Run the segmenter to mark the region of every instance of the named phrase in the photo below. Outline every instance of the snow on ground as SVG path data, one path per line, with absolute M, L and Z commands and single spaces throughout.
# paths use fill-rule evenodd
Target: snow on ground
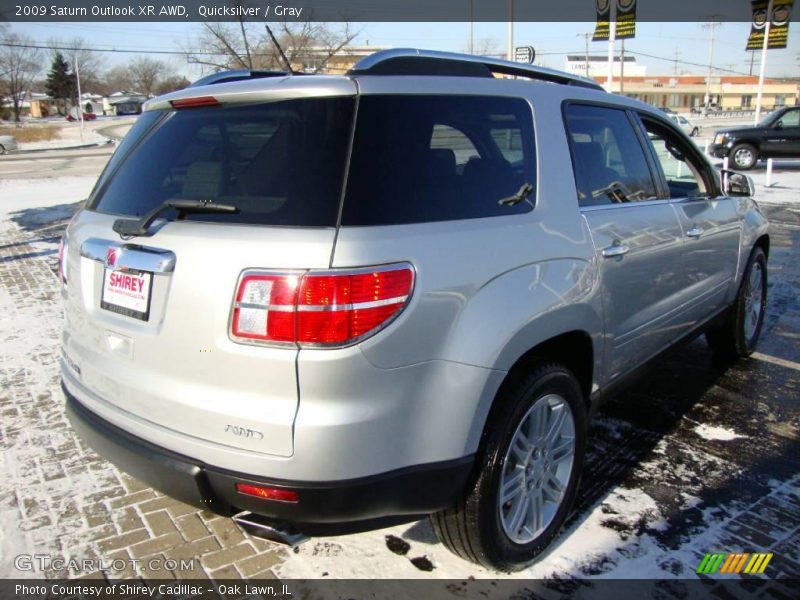
M 48 141 L 22 142 L 18 142 L 18 150 L 26 151 L 35 150 L 67 148 L 87 144 L 105 143 L 109 139 L 86 126 L 84 128 L 83 135 L 81 135 L 81 129 L 79 123 L 69 123 L 64 125 L 60 126 L 59 137 Z
M 730 441 L 739 438 L 744 438 L 748 436 L 738 434 L 731 430 L 724 427 L 713 426 L 703 423 L 705 424 L 700 424 L 694 428 L 694 432 L 705 439 L 710 440 Z
M 41 179 L 34 179 L 0 180 L 0 215 L 35 208 L 49 207 L 77 202 L 87 198 L 97 178 L 91 177 L 71 176 Z

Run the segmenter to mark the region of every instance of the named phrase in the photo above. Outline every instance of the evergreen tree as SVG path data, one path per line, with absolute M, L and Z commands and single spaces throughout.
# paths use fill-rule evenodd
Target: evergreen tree
M 74 73 L 71 73 L 69 65 L 60 52 L 56 52 L 54 56 L 50 71 L 47 76 L 46 87 L 47 92 L 55 101 L 60 114 L 65 114 L 67 107 L 67 101 L 74 102 L 74 98 L 76 87 L 76 78 Z M 61 106 L 58 105 L 61 100 Z

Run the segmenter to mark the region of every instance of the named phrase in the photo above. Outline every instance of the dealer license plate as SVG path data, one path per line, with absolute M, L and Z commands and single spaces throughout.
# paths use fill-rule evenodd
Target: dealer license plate
M 105 268 L 101 298 L 101 308 L 120 314 L 145 321 L 149 319 L 152 286 L 152 273 L 136 271 L 117 271 Z

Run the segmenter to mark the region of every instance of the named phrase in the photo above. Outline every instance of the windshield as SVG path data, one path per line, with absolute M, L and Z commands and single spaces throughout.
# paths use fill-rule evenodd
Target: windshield
M 772 125 L 779 113 L 779 111 L 772 111 L 765 116 L 759 121 L 758 126 L 763 127 L 767 127 Z
M 142 216 L 167 200 L 178 199 L 205 200 L 236 206 L 237 214 L 188 214 L 187 220 L 274 225 L 334 227 L 336 223 L 354 104 L 353 97 L 296 99 L 255 105 L 183 109 L 169 113 L 155 126 L 127 156 L 123 156 L 117 169 L 104 177 L 91 201 L 90 208 L 103 212 L 128 216 Z M 163 213 L 168 219 L 178 215 L 173 210 Z M 140 119 L 155 119 L 146 112 Z

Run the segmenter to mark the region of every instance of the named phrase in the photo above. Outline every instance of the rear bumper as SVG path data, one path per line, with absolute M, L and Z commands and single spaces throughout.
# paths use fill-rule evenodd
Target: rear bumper
M 459 459 L 410 467 L 362 478 L 327 482 L 308 482 L 267 479 L 233 471 L 216 468 L 158 446 L 135 436 L 105 420 L 84 406 L 62 386 L 66 399 L 66 411 L 73 428 L 87 444 L 103 457 L 131 475 L 170 496 L 192 505 L 228 515 L 244 510 L 294 524 L 304 533 L 313 534 L 317 531 L 341 533 L 377 526 L 365 525 L 390 519 L 426 515 L 452 505 L 467 485 L 474 458 L 467 456 Z M 237 481 L 293 490 L 299 495 L 296 503 L 260 499 L 238 493 L 235 487 Z

